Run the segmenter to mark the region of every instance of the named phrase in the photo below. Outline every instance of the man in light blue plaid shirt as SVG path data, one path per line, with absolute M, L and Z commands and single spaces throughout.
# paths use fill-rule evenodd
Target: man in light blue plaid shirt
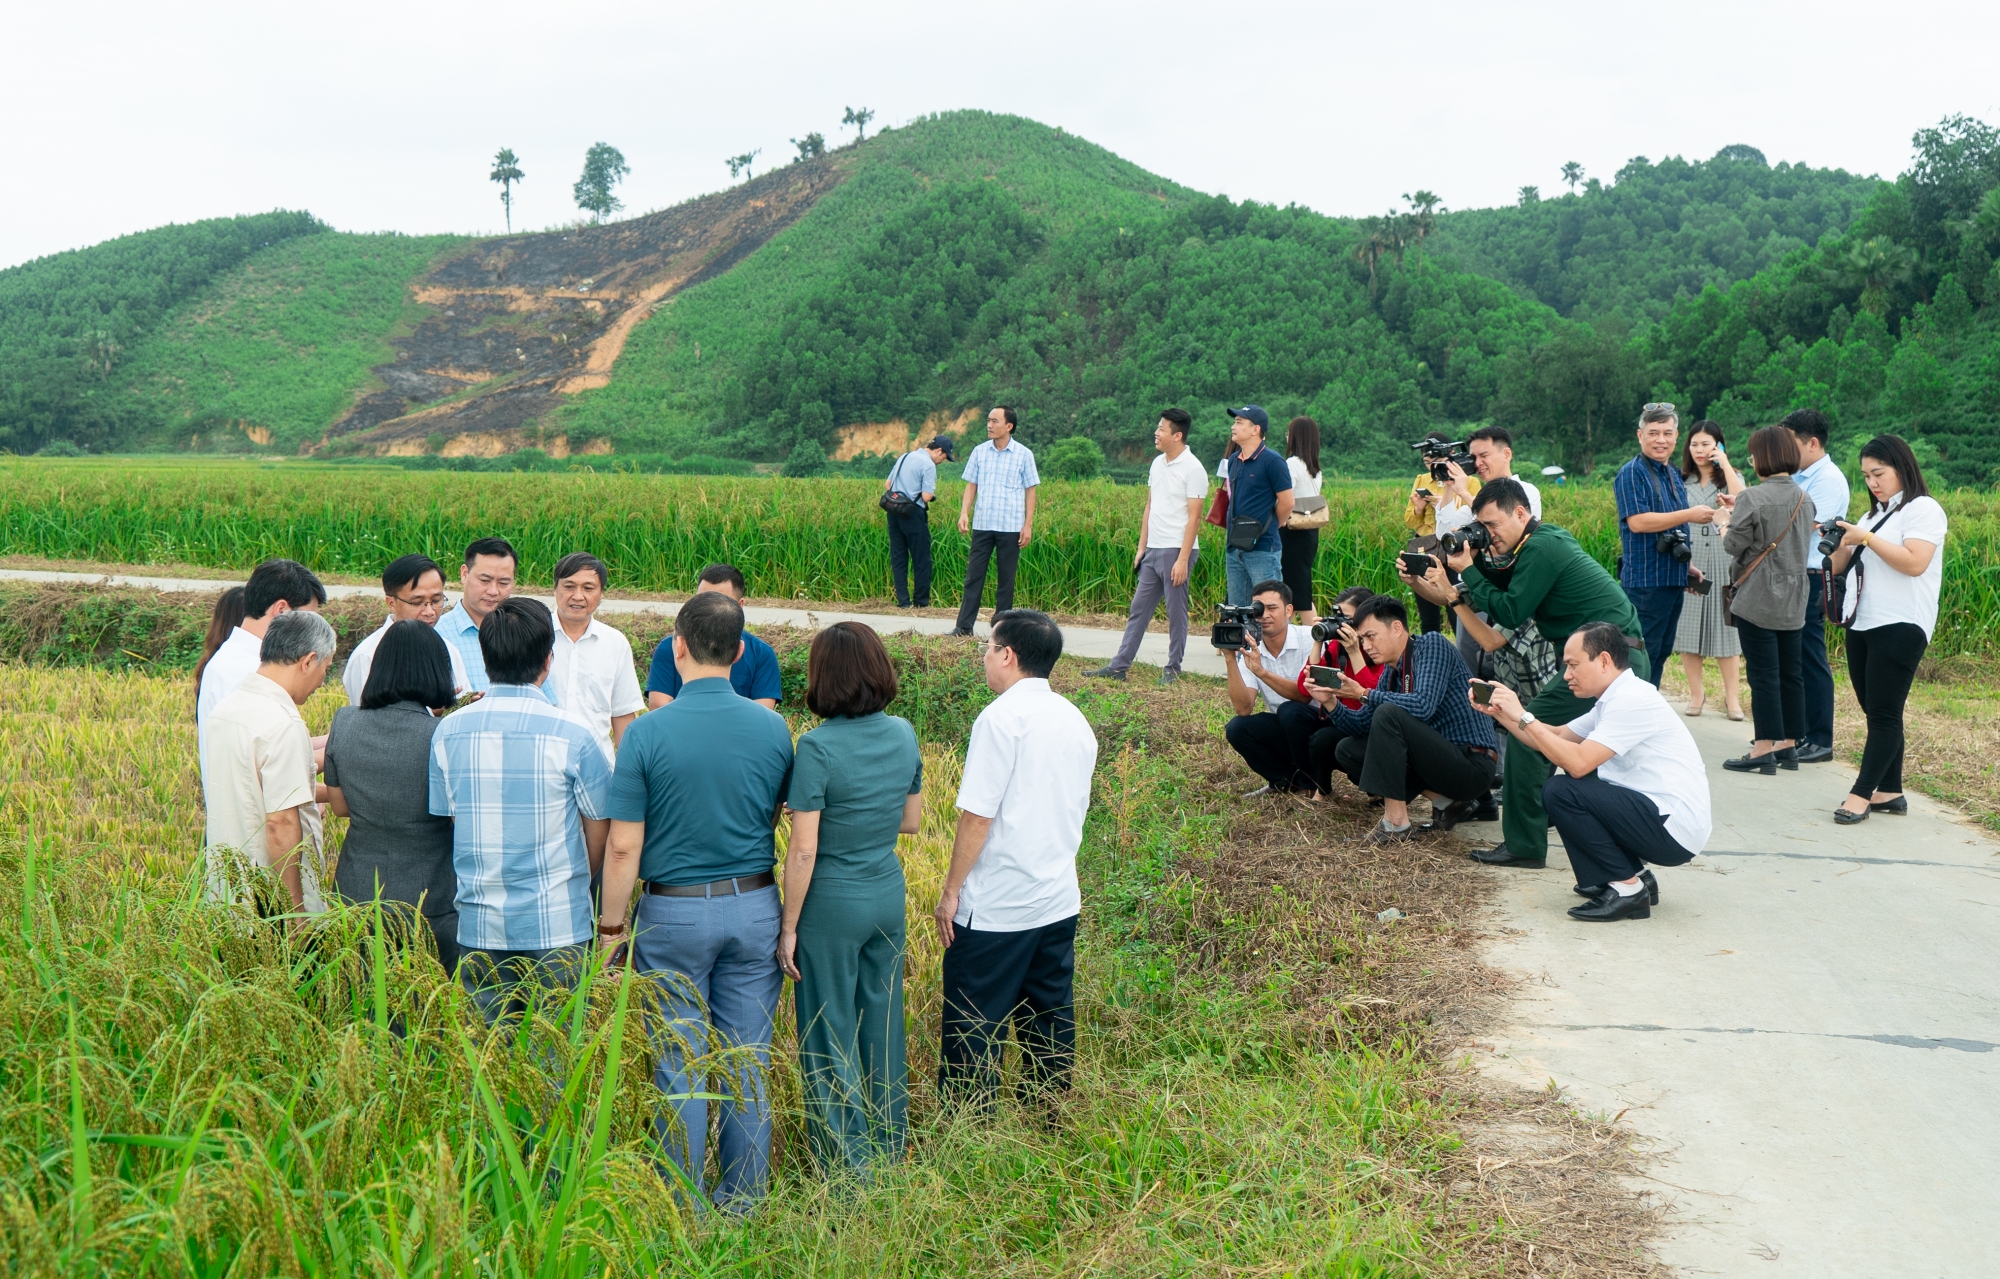
M 518 986 L 558 987 L 573 981 L 595 932 L 590 887 L 605 852 L 612 762 L 585 720 L 551 704 L 540 688 L 552 664 L 553 624 L 547 607 L 528 599 L 508 599 L 493 609 L 478 628 L 482 654 L 491 685 L 483 699 L 445 718 L 433 737 L 429 771 L 429 812 L 454 818 L 454 867 L 457 879 L 461 979 L 489 1022 L 526 1005 Z
M 1016 410 L 1005 405 L 992 408 L 987 417 L 988 440 L 971 451 L 961 476 L 965 483 L 959 528 L 971 538 L 961 603 L 953 635 L 971 635 L 981 601 L 988 564 L 998 554 L 998 577 L 995 595 L 995 614 L 1012 609 L 1018 554 L 1031 540 L 1039 476 L 1032 452 L 1013 439 L 1017 423 Z

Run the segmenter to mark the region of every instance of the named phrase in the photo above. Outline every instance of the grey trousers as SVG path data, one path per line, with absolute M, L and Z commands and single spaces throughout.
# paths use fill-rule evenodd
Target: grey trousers
M 1171 583 L 1171 572 L 1179 553 L 1178 548 L 1147 548 L 1137 568 L 1135 591 L 1119 651 L 1109 664 L 1109 669 L 1123 673 L 1131 666 L 1148 627 L 1162 599 L 1166 602 L 1169 631 L 1169 650 L 1164 671 L 1178 673 L 1184 657 L 1189 626 L 1188 605 L 1193 573 L 1199 558 L 1199 547 L 1190 552 L 1188 579 L 1177 587 Z

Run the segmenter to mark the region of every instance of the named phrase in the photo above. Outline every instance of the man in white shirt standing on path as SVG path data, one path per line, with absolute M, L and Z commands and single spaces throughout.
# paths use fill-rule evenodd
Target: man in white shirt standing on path
M 971 537 L 961 601 L 953 635 L 969 636 L 977 618 L 989 562 L 998 558 L 998 576 L 995 594 L 995 616 L 1012 608 L 1019 554 L 1031 540 L 1039 477 L 1032 452 L 1013 439 L 1017 424 L 1016 410 L 1005 405 L 993 408 L 987 416 L 988 439 L 972 450 L 961 476 L 965 483 L 959 529 Z
M 1648 918 L 1660 891 L 1648 865 L 1683 866 L 1701 852 L 1712 831 L 1710 792 L 1701 755 L 1685 723 L 1654 687 L 1631 671 L 1629 643 L 1616 625 L 1594 621 L 1574 630 L 1563 648 L 1564 678 L 1577 698 L 1595 699 L 1588 712 L 1560 727 L 1551 727 L 1523 709 L 1517 696 L 1506 686 L 1492 683 L 1489 703 L 1472 702 L 1520 741 L 1564 771 L 1546 782 L 1542 796 L 1548 816 L 1560 833 L 1576 879 L 1576 892 L 1590 900 L 1569 910 L 1570 917 L 1589 923 Z
M 1809 588 L 1801 640 L 1801 661 L 1805 695 L 1805 730 L 1794 755 L 1798 763 L 1826 762 L 1832 758 L 1835 689 L 1826 648 L 1823 619 L 1824 575 L 1819 557 L 1809 556 L 1807 573 Z M 1793 480 L 1811 499 L 1819 523 L 1848 518 L 1851 493 L 1846 476 L 1826 453 L 1829 424 L 1824 414 L 1814 409 L 1800 409 L 1789 414 L 1779 423 L 1793 432 L 1799 446 L 1801 465 Z
M 553 685 L 557 704 L 583 718 L 609 757 L 613 758 L 624 733 L 646 702 L 637 680 L 630 642 L 622 632 L 594 618 L 608 584 L 608 571 L 601 558 L 582 552 L 566 555 L 555 567 L 556 629 L 551 671 L 547 683 Z
M 197 699 L 198 760 L 205 758 L 208 722 L 215 708 L 261 666 L 260 647 L 271 622 L 289 610 L 318 611 L 327 600 L 325 589 L 314 574 L 296 561 L 275 558 L 258 565 L 245 585 L 245 619 L 218 648 L 203 672 Z
M 384 601 L 389 614 L 381 626 L 355 646 L 340 676 L 350 705 L 360 706 L 376 650 L 388 629 L 398 621 L 415 620 L 436 628 L 447 603 L 443 570 L 428 556 L 413 554 L 396 558 L 383 572 Z M 470 681 L 458 649 L 447 642 L 453 692 L 458 696 L 470 691 Z
M 960 811 L 952 858 L 934 918 L 944 945 L 940 1093 L 987 1104 L 997 1089 L 998 1059 L 1009 1021 L 1022 1059 L 1021 1096 L 1068 1087 L 1074 1051 L 1073 977 L 1080 894 L 1076 866 L 1096 758 L 1097 739 L 1081 712 L 1049 686 L 1048 676 L 1062 652 L 1061 631 L 1048 616 L 1028 609 L 996 614 L 984 657 L 986 683 L 999 696 L 980 714 L 972 730 L 957 805 Z
M 1162 413 L 1155 432 L 1157 455 L 1150 466 L 1148 499 L 1140 524 L 1140 545 L 1135 557 L 1136 585 L 1120 650 L 1107 665 L 1087 672 L 1088 676 L 1124 680 L 1158 605 L 1165 599 L 1169 629 L 1169 653 L 1160 682 L 1170 684 L 1178 678 L 1187 642 L 1189 586 L 1192 568 L 1199 558 L 1197 539 L 1208 489 L 1206 469 L 1186 446 L 1192 417 L 1184 410 L 1171 407 Z

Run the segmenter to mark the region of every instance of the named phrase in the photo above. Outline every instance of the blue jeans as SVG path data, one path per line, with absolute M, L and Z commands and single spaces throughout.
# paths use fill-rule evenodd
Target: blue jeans
M 1252 586 L 1270 580 L 1281 580 L 1281 548 L 1274 544 L 1269 550 L 1259 549 L 1243 551 L 1232 548 L 1225 551 L 1225 570 L 1228 604 L 1238 606 L 1250 603 Z
M 666 1026 L 655 1040 L 655 1084 L 671 1103 L 684 1131 L 677 1136 L 663 1113 L 655 1123 L 663 1146 L 692 1183 L 702 1185 L 710 1103 L 699 1094 L 726 1092 L 735 1095 L 722 1102 L 718 1144 L 720 1179 L 712 1195 L 719 1204 L 746 1210 L 764 1195 L 769 1172 L 772 1124 L 767 1075 L 773 1026 L 783 980 L 775 955 L 782 909 L 776 885 L 737 895 L 706 897 L 640 896 L 634 922 L 634 958 L 637 969 L 655 978 Z M 691 1058 L 736 1046 L 753 1049 L 754 1060 L 734 1065 L 732 1077 L 711 1089 L 708 1069 Z
M 1684 586 L 1625 588 L 1625 592 L 1639 616 L 1650 667 L 1649 682 L 1657 689 L 1668 658 L 1673 651 L 1685 596 Z
M 1803 686 L 1803 735 L 1800 743 L 1830 748 L 1833 741 L 1835 689 L 1826 648 L 1823 616 L 1823 576 L 1819 570 L 1808 572 L 1809 592 L 1804 625 L 1800 633 Z

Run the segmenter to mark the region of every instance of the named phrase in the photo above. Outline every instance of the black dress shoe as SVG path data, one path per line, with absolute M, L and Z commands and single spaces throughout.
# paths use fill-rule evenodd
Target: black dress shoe
M 1639 877 L 1646 890 L 1649 905 L 1659 905 L 1659 890 L 1657 881 L 1650 869 L 1642 869 Z M 1600 896 L 1609 885 L 1579 886 L 1574 886 L 1573 890 L 1577 895 L 1590 899 Z
M 1417 829 L 1426 833 L 1452 830 L 1457 824 L 1473 820 L 1471 815 L 1477 806 L 1477 799 L 1457 801 L 1435 808 L 1431 820 L 1420 825 Z
M 1871 814 L 1868 809 L 1857 813 L 1844 808 L 1836 808 L 1833 812 L 1833 817 L 1836 824 L 1845 825 L 1851 825 L 1858 824 L 1868 819 Z
M 1607 886 L 1602 894 L 1592 902 L 1570 908 L 1567 913 L 1571 918 L 1586 922 L 1611 922 L 1628 919 L 1644 919 L 1650 917 L 1651 907 L 1648 893 L 1643 891 L 1626 896 L 1619 895 L 1614 888 Z
M 1774 752 L 1780 768 L 1790 771 L 1797 771 L 1799 764 L 1797 747 L 1781 748 Z
M 1485 849 L 1476 850 L 1467 855 L 1470 859 L 1481 864 L 1499 867 L 1530 868 L 1537 869 L 1546 867 L 1546 856 L 1530 858 L 1515 856 L 1504 843 Z
M 1497 822 L 1501 820 L 1501 808 L 1498 800 L 1490 792 L 1478 801 L 1472 815 L 1464 820 L 1471 822 Z
M 1723 761 L 1723 767 L 1728 771 L 1761 773 L 1766 776 L 1775 776 L 1780 763 L 1780 752 L 1775 750 L 1762 755 L 1747 754 L 1741 757 L 1728 758 Z
M 973 631 L 964 629 L 954 629 L 947 634 L 951 637 L 955 637 L 964 638 L 973 636 Z
M 1908 810 L 1907 797 L 1899 795 L 1894 799 L 1880 803 L 1869 803 L 1870 811 L 1899 815 L 1907 815 Z
M 1807 743 L 1796 747 L 1796 763 L 1814 763 L 1830 761 L 1833 757 L 1833 748 L 1829 745 Z

